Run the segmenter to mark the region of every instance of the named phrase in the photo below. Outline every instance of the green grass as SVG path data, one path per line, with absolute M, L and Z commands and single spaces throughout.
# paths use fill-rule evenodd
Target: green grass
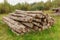
M 53 28 L 49 29 L 39 32 L 39 31 L 27 33 L 26 34 L 17 36 L 16 34 L 12 32 L 9 28 L 2 20 L 3 17 L 7 15 L 8 14 L 0 14 L 0 40 L 60 40 L 60 16 L 53 16 L 55 19 L 55 24 L 51 27 Z

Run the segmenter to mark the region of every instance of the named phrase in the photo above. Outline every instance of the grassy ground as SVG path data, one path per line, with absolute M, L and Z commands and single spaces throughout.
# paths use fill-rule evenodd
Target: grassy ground
M 8 15 L 6 14 L 0 14 L 0 40 L 60 40 L 60 16 L 53 16 L 55 19 L 55 23 L 52 27 L 51 29 L 45 30 L 41 32 L 37 31 L 35 32 L 25 33 L 27 34 L 17 36 L 17 35 L 12 32 L 6 24 L 2 21 L 2 17 Z M 47 11 L 47 13 L 48 13 L 48 12 Z

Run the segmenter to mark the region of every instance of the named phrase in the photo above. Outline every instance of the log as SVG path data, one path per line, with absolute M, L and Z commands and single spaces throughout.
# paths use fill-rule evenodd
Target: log
M 47 14 L 46 13 L 47 24 L 50 24 L 50 26 L 54 24 L 54 19 Z
M 21 14 L 17 14 L 13 13 L 15 14 L 11 13 L 9 15 L 13 16 L 22 17 L 26 17 L 26 15 Z
M 26 32 L 31 32 L 31 28 L 27 27 L 25 28 Z
M 10 15 L 15 16 L 22 17 L 26 17 L 26 16 L 30 18 L 30 17 L 33 18 L 33 17 L 37 18 L 41 19 L 39 18 L 44 18 L 45 16 L 46 15 L 36 14 L 23 14 L 25 13 L 16 14 L 10 13 Z
M 21 26 L 22 28 L 24 28 L 24 31 L 23 32 L 29 32 L 31 30 L 28 28 L 27 30 L 25 25 L 25 27 L 23 27 L 24 25 L 21 24 L 20 22 L 17 22 L 15 21 L 14 22 L 10 19 L 10 20 L 8 20 L 9 22 L 12 21 L 11 23 L 14 25 L 16 24 L 17 26 L 15 26 L 16 27 L 16 29 L 18 28 L 19 29 L 20 27 L 19 26 Z M 7 20 L 5 19 L 5 20 Z M 14 23 L 16 23 L 14 24 Z M 18 27 L 17 26 L 18 26 Z M 21 30 L 22 30 L 22 29 Z M 26 31 L 25 31 L 26 30 Z
M 23 22 L 21 23 L 30 28 L 33 28 L 33 24 L 31 23 L 27 23 Z
M 44 12 L 40 11 L 27 11 L 17 10 L 14 12 L 19 13 L 24 13 L 35 14 L 42 14 Z
M 9 17 L 4 17 L 5 20 L 9 22 L 7 23 L 11 22 L 10 23 L 16 26 L 12 28 L 15 28 L 19 30 L 23 30 L 21 31 L 25 32 L 25 26 L 20 23 L 17 22 L 13 20 L 8 18 Z
M 42 28 L 38 28 L 38 31 L 42 31 Z
M 35 16 L 39 18 L 41 18 L 45 16 L 45 14 L 44 15 L 42 11 L 22 11 L 20 10 L 20 11 L 18 10 L 16 11 L 16 14 L 26 14 L 30 16 L 34 16 L 35 17 Z M 32 15 L 31 15 L 32 14 Z M 34 15 L 35 14 L 35 15 Z M 37 16 L 36 15 L 37 15 Z M 43 16 L 42 16 L 43 15 Z
M 32 22 L 32 18 L 25 17 L 27 18 L 23 17 L 18 17 L 12 16 L 8 16 L 8 17 L 17 21 L 18 21 L 22 22 L 20 21 L 25 22 Z
M 39 27 L 43 27 L 42 26 L 41 24 L 36 22 L 32 22 L 33 24 Z
M 19 14 L 36 14 L 40 16 L 42 15 L 44 15 L 42 11 L 21 11 L 21 10 L 16 10 L 16 15 L 18 12 Z M 39 15 L 40 14 L 40 15 Z
M 21 34 L 22 32 L 21 31 L 16 29 L 15 26 L 16 25 L 14 25 L 9 22 L 5 20 L 3 21 L 8 24 L 9 27 L 17 33 Z
M 42 19 L 38 19 L 34 18 L 33 21 L 35 22 L 39 22 L 40 24 L 41 20 Z
M 32 14 L 42 14 L 44 12 L 40 11 L 26 11 L 27 13 Z
M 26 17 L 26 15 L 29 19 L 29 17 L 34 18 L 30 16 L 29 15 L 17 14 L 11 14 L 9 15 L 20 17 Z M 41 22 L 41 18 L 39 19 L 35 18 L 33 20 L 37 22 Z M 31 13 L 31 15 L 32 15 L 32 14 Z
M 33 26 L 33 28 L 31 28 L 35 31 L 37 31 L 39 28 L 37 26 Z
M 38 15 L 35 14 L 25 14 L 27 13 L 23 14 L 25 13 L 16 14 L 10 13 L 10 15 L 21 17 L 21 16 L 25 17 L 24 16 L 34 17 Z

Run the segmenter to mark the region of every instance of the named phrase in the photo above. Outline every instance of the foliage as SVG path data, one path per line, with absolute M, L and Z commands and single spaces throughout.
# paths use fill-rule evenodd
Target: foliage
M 7 0 L 4 0 L 4 3 L 0 3 L 0 11 L 1 15 L 3 13 L 8 13 L 12 12 L 17 9 L 20 10 L 26 10 L 24 11 L 29 10 L 48 10 L 52 8 L 60 7 L 60 0 L 51 0 L 53 1 L 49 0 L 47 2 L 43 2 L 43 1 L 37 3 L 37 2 L 31 4 L 25 3 L 27 2 L 23 3 L 19 3 L 15 5 L 12 5 L 7 2 Z
M 33 5 L 32 4 L 31 10 L 44 10 L 44 2 L 40 2 L 38 3 L 37 3 Z

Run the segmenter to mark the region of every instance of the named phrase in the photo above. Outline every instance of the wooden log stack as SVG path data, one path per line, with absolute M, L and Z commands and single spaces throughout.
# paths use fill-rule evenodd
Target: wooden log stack
M 11 13 L 7 16 L 2 18 L 4 19 L 3 20 L 7 25 L 8 23 L 8 25 L 11 29 L 12 30 L 17 33 L 20 34 L 24 33 L 29 32 L 32 30 L 36 31 L 39 30 L 39 31 L 44 30 L 50 28 L 51 28 L 51 27 L 54 23 L 54 19 L 47 14 L 48 15 L 43 14 L 43 12 L 41 11 L 25 11 L 17 10 L 13 13 Z

